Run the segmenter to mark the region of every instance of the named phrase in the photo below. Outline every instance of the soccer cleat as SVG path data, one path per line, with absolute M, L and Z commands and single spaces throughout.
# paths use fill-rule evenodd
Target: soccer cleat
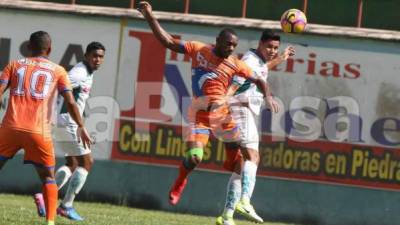
M 179 201 L 182 193 L 187 183 L 187 179 L 185 179 L 181 182 L 180 183 L 177 179 L 174 185 L 171 189 L 169 193 L 169 203 L 172 205 L 176 205 Z
M 262 218 L 259 216 L 258 216 L 250 202 L 241 200 L 241 201 L 238 202 L 235 208 L 235 212 L 236 212 L 247 218 L 247 219 L 256 223 L 262 223 L 264 222 Z
M 65 207 L 64 205 L 60 204 L 60 205 L 57 209 L 57 215 L 59 215 L 67 218 L 74 221 L 82 221 L 84 220 L 76 211 L 73 207 Z
M 47 221 L 47 225 L 55 225 L 54 221 Z
M 234 218 L 226 218 L 226 220 L 223 216 L 219 216 L 221 217 L 218 217 L 216 221 L 216 225 L 235 225 L 235 223 L 233 219 Z
M 45 217 L 46 215 L 46 210 L 44 200 L 42 193 L 38 193 L 34 195 L 34 200 L 37 210 L 38 215 L 41 217 Z

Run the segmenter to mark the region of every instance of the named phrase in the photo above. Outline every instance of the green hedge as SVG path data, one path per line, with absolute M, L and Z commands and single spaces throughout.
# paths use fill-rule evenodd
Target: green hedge
M 310 23 L 331 25 L 344 26 L 355 26 L 357 21 L 358 0 L 336 0 L 332 1 L 320 0 L 308 0 L 308 9 L 307 16 Z M 399 16 L 400 6 L 400 0 L 364 0 L 363 20 L 362 27 L 396 30 L 400 30 Z M 286 10 L 292 8 L 302 9 L 303 5 L 303 0 L 248 0 L 247 11 L 246 13 L 248 18 L 253 18 L 273 20 L 279 20 L 282 13 Z M 242 11 L 242 0 L 190 0 L 190 12 L 197 14 L 217 15 L 235 17 L 241 17 Z M 155 10 L 159 11 L 178 12 L 184 12 L 184 0 L 149 0 Z M 111 6 L 124 8 L 129 7 L 130 0 L 76 0 L 76 4 L 92 5 Z M 69 3 L 71 0 L 41 0 L 45 2 Z

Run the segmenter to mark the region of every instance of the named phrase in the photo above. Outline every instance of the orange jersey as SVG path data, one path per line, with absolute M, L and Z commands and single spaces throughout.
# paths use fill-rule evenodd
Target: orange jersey
M 58 91 L 61 92 L 71 90 L 67 72 L 60 66 L 43 57 L 36 57 L 32 58 L 26 58 L 10 62 L 5 68 L 0 78 L 0 83 L 7 84 L 10 90 L 10 97 L 7 110 L 1 125 L 3 127 L 34 133 L 46 134 L 50 134 L 51 121 L 53 110 L 53 104 Z
M 192 59 L 192 90 L 194 97 L 205 97 L 209 103 L 220 102 L 221 98 L 226 95 L 229 84 L 230 85 L 233 75 L 238 75 L 248 79 L 252 74 L 252 70 L 242 61 L 235 56 L 230 56 L 227 58 L 221 58 L 215 55 L 213 46 L 199 42 L 191 41 L 185 43 L 183 46 L 186 54 L 188 54 Z

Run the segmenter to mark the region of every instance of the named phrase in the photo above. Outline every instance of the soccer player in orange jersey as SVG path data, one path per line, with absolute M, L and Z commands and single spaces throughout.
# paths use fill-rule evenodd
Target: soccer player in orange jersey
M 90 146 L 92 142 L 85 128 L 72 94 L 69 80 L 67 76 L 67 72 L 60 66 L 50 61 L 48 57 L 51 51 L 51 39 L 48 33 L 43 31 L 39 31 L 31 34 L 28 46 L 32 56 L 15 61 L 10 62 L 4 69 L 0 77 L 0 107 L 2 96 L 6 89 L 10 89 L 10 96 L 7 110 L 0 127 L 0 169 L 3 167 L 7 160 L 11 158 L 21 149 L 25 149 L 24 159 L 24 163 L 34 165 L 39 176 L 43 184 L 43 191 L 46 208 L 46 219 L 48 225 L 54 225 L 58 194 L 58 190 L 54 176 L 55 158 L 51 134 L 51 125 L 53 101 L 57 94 L 57 90 L 62 94 L 67 104 L 69 112 L 79 126 L 77 133 L 78 138 L 82 141 L 85 146 Z
M 172 205 L 177 204 L 180 198 L 182 192 L 187 182 L 187 178 L 190 172 L 201 162 L 203 154 L 203 148 L 207 144 L 211 130 L 217 137 L 221 137 L 225 142 L 230 141 L 235 144 L 238 140 L 238 132 L 237 127 L 229 113 L 229 109 L 226 103 L 226 95 L 228 87 L 231 82 L 233 75 L 241 76 L 256 84 L 263 94 L 272 111 L 277 113 L 279 106 L 270 93 L 267 84 L 264 79 L 253 74 L 252 70 L 236 57 L 231 55 L 238 43 L 238 38 L 235 32 L 231 29 L 223 29 L 217 37 L 215 46 L 193 41 L 185 42 L 174 38 L 163 29 L 153 15 L 151 5 L 147 2 L 139 2 L 139 9 L 147 21 L 157 39 L 166 47 L 178 53 L 184 53 L 190 56 L 192 60 L 192 90 L 193 94 L 192 103 L 189 110 L 190 123 L 188 135 L 186 139 L 188 149 L 184 160 L 179 169 L 179 174 L 169 194 L 169 200 Z
M 57 209 L 57 215 L 62 216 L 74 221 L 83 221 L 84 219 L 79 214 L 73 206 L 75 198 L 83 187 L 93 164 L 93 159 L 90 148 L 84 147 L 82 143 L 76 140 L 76 133 L 77 125 L 69 114 L 61 97 L 59 98 L 58 105 L 60 112 L 57 123 L 59 129 L 53 130 L 53 136 L 54 140 L 62 140 L 59 144 L 60 149 L 65 152 L 65 157 L 66 163 L 57 169 L 55 175 L 56 184 L 60 190 L 65 184 L 67 187 L 64 197 Z M 71 83 L 72 92 L 78 107 L 81 116 L 83 116 L 85 110 L 86 102 L 89 97 L 96 72 L 104 61 L 105 53 L 105 47 L 100 43 L 94 41 L 87 45 L 84 60 L 75 65 L 67 74 Z M 34 198 L 39 216 L 45 216 L 45 208 L 43 200 L 42 193 L 36 193 Z

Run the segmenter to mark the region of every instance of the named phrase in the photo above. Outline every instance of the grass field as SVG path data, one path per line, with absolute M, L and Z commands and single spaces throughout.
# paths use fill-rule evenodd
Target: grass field
M 74 224 L 83 225 L 210 225 L 215 224 L 215 218 L 211 217 L 197 216 L 158 211 L 144 210 L 106 204 L 80 202 L 76 202 L 75 206 L 82 216 L 86 218 L 84 222 L 73 222 L 59 216 L 56 221 L 56 225 L 70 225 Z M 36 225 L 45 224 L 44 219 L 37 216 L 35 207 L 33 200 L 30 196 L 4 194 L 0 194 L 0 225 Z M 239 225 L 249 225 L 254 223 L 238 220 L 236 224 Z M 286 225 L 288 224 L 276 223 L 264 223 L 264 225 Z

